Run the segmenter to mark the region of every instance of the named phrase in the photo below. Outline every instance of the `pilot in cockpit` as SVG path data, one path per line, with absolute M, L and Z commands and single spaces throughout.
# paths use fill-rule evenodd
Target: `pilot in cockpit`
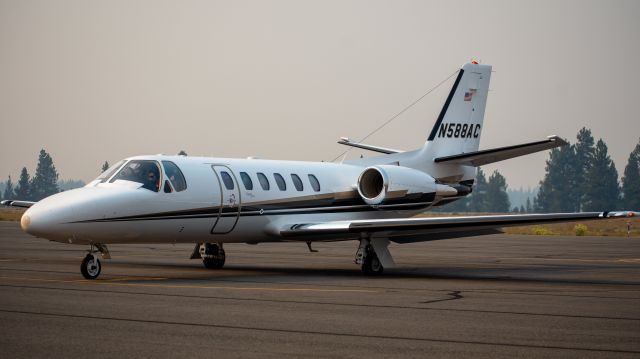
M 143 187 L 144 188 L 157 192 L 159 188 L 159 175 L 157 172 L 157 167 L 156 169 L 152 168 L 150 168 L 146 171 L 147 173 Z

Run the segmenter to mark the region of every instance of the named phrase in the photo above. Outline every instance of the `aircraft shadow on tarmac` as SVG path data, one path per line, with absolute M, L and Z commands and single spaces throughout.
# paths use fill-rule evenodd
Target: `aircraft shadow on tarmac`
M 223 269 L 209 270 L 202 268 L 200 263 L 187 264 L 177 263 L 144 263 L 120 259 L 113 262 L 112 266 L 124 265 L 159 269 L 158 276 L 177 270 L 169 279 L 178 280 L 247 280 L 253 278 L 277 277 L 283 276 L 316 280 L 325 279 L 350 278 L 359 278 L 371 280 L 394 279 L 415 279 L 485 281 L 533 282 L 565 284 L 636 285 L 640 283 L 635 277 L 617 278 L 610 276 L 593 275 L 594 270 L 600 271 L 611 266 L 596 265 L 547 265 L 543 267 L 519 266 L 505 266 L 497 268 L 475 267 L 419 267 L 411 266 L 388 269 L 380 276 L 366 277 L 355 265 L 353 269 L 333 268 L 308 268 L 288 266 L 264 265 L 240 265 L 228 264 Z M 188 270 L 193 275 L 187 275 L 183 270 Z M 109 275 L 108 268 L 104 275 Z

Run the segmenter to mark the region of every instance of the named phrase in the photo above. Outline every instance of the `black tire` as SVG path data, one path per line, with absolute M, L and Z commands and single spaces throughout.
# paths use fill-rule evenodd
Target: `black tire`
M 82 274 L 85 279 L 92 280 L 97 279 L 101 272 L 101 263 L 97 256 L 87 255 L 82 261 L 80 270 Z
M 203 259 L 203 264 L 205 268 L 210 269 L 219 269 L 223 267 L 225 263 L 226 257 L 225 251 L 216 244 L 207 244 L 207 249 L 205 255 L 209 256 L 204 258 Z
M 378 257 L 373 249 L 367 251 L 362 266 L 362 270 L 365 275 L 372 276 L 378 276 L 382 274 L 384 269 Z

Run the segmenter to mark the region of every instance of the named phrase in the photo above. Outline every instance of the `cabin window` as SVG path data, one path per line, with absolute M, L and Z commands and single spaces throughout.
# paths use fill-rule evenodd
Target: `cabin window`
M 240 172 L 240 176 L 246 190 L 253 190 L 253 184 L 252 180 L 249 175 L 245 172 Z
M 156 192 L 158 192 L 160 183 L 160 170 L 157 162 L 148 160 L 131 160 L 111 179 L 110 183 L 120 180 L 124 180 L 134 182 L 141 183 L 143 188 Z
M 274 177 L 277 185 L 278 187 L 281 191 L 285 191 L 286 189 L 286 183 L 283 177 L 278 173 L 274 173 Z
M 258 172 L 257 175 L 258 179 L 263 190 L 268 191 L 270 188 L 270 184 L 267 178 L 264 174 L 265 173 Z
M 303 191 L 303 184 L 299 176 L 295 174 L 291 174 L 291 176 L 293 183 L 295 187 L 298 191 Z
M 100 183 L 106 182 L 125 162 L 125 160 L 122 160 L 111 166 L 105 171 L 96 179 L 100 181 Z
M 310 183 L 312 187 L 315 192 L 319 192 L 320 190 L 320 184 L 317 178 L 313 174 L 309 174 L 308 176 Z
M 171 183 L 176 192 L 180 192 L 186 190 L 187 184 L 184 176 L 182 172 L 176 164 L 170 161 L 162 161 L 165 170 L 165 174 Z
M 227 190 L 233 190 L 234 188 L 234 182 L 229 173 L 225 171 L 221 171 L 220 174 L 223 182 Z

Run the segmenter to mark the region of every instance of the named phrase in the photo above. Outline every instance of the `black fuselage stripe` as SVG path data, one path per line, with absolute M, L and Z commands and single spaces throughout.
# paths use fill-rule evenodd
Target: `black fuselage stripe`
M 275 215 L 348 212 L 364 210 L 368 211 L 375 210 L 384 210 L 388 205 L 388 209 L 395 209 L 399 207 L 408 208 L 420 208 L 429 206 L 435 199 L 435 193 L 427 193 L 415 197 L 390 200 L 375 208 L 366 204 L 359 198 L 334 200 L 318 199 L 303 201 L 284 201 L 276 203 L 240 205 L 240 209 L 236 207 L 213 207 L 164 212 L 160 212 L 118 217 L 104 218 L 97 218 L 73 222 L 75 223 L 129 221 L 173 219 L 184 219 L 228 217 L 262 215 Z
M 193 219 L 210 218 L 214 219 L 219 217 L 226 218 L 260 216 L 271 215 L 269 216 L 284 215 L 291 215 L 341 213 L 364 212 L 378 211 L 380 209 L 372 207 L 368 205 L 358 205 L 356 206 L 324 207 L 293 210 L 268 210 L 258 211 L 254 210 L 244 211 L 242 210 L 238 213 L 237 211 L 224 213 L 220 214 L 217 212 L 209 214 L 187 215 L 167 215 L 151 217 L 147 216 L 112 218 L 96 219 L 73 222 L 71 223 L 119 222 L 140 221 L 187 219 Z M 401 209 L 408 210 L 425 208 L 431 204 L 420 203 L 418 204 L 408 203 Z M 397 206 L 392 209 L 397 210 Z

